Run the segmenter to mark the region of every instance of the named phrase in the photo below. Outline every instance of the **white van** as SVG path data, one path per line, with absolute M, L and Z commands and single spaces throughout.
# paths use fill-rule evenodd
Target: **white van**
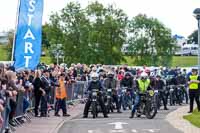
M 196 44 L 192 44 L 191 47 L 191 55 L 198 55 L 198 45 Z
M 176 55 L 191 55 L 195 56 L 198 55 L 198 45 L 196 44 L 187 44 L 185 45 L 180 49 L 176 52 Z

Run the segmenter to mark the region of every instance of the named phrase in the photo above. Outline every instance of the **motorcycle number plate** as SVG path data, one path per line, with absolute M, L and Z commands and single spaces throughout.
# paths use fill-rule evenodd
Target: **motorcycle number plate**
M 175 89 L 170 89 L 170 91 L 173 91 Z
M 158 93 L 158 90 L 154 90 L 155 93 Z
M 97 96 L 97 92 L 93 92 L 92 94 L 93 96 Z
M 109 96 L 107 96 L 107 98 L 112 98 Z
M 154 91 L 149 91 L 149 95 L 152 96 L 154 95 Z
M 92 99 L 93 102 L 97 101 L 95 100 L 97 99 Z
M 109 89 L 106 91 L 111 92 L 112 92 L 112 89 Z
M 126 89 L 123 89 L 122 92 L 126 92 Z

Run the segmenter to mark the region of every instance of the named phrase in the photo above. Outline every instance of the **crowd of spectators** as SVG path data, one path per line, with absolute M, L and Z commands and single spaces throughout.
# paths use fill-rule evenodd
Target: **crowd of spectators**
M 144 66 L 142 69 L 130 68 L 126 65 L 120 66 L 109 66 L 100 64 L 87 66 L 88 65 L 77 63 L 79 64 L 71 64 L 68 68 L 66 64 L 58 65 L 55 63 L 50 65 L 40 64 L 36 70 L 31 70 L 15 71 L 14 67 L 3 64 L 0 64 L 0 126 L 2 130 L 9 130 L 9 125 L 16 126 L 13 120 L 14 117 L 22 115 L 31 107 L 35 108 L 34 109 L 34 113 L 35 117 L 48 117 L 48 108 L 51 108 L 55 110 L 55 116 L 60 116 L 59 109 L 62 109 L 63 115 L 67 117 L 71 115 L 67 113 L 66 102 L 69 98 L 67 89 L 74 83 L 81 81 L 88 82 L 90 79 L 90 73 L 94 72 L 98 73 L 101 81 L 102 81 L 106 78 L 106 74 L 110 71 L 115 72 L 115 77 L 119 80 L 123 80 L 125 72 L 129 72 L 133 75 L 139 75 L 142 71 L 146 71 L 150 76 L 152 72 Z M 158 70 L 152 71 L 157 73 L 162 72 L 166 72 L 161 68 Z M 19 119 L 23 124 L 23 119 Z M 172 71 L 171 74 L 177 74 Z

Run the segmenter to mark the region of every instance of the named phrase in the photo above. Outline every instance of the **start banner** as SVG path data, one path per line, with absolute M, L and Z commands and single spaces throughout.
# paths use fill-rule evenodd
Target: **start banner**
M 15 37 L 14 50 L 14 66 L 16 70 L 25 69 L 29 69 L 34 70 L 37 66 L 40 60 L 41 52 L 42 32 L 42 24 L 43 4 L 43 0 L 19 0 L 19 7 L 17 24 Z

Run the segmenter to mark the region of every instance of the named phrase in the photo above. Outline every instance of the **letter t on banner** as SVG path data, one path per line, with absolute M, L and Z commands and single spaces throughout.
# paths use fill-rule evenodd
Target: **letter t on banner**
M 43 5 L 43 0 L 20 0 L 18 17 L 18 21 L 16 31 L 14 47 L 14 66 L 16 70 L 27 69 L 29 69 L 34 70 L 37 66 L 39 64 L 41 53 L 42 32 L 42 25 Z

